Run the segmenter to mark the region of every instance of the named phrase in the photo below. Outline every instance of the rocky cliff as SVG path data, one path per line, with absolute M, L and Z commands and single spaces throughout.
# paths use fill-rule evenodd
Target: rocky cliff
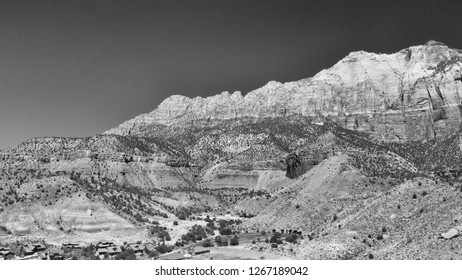
M 190 98 L 178 95 L 174 95 L 166 99 L 151 113 L 141 115 L 106 132 L 107 134 L 142 135 L 146 128 L 158 125 L 184 124 L 196 121 L 215 121 L 242 118 L 270 118 L 295 115 L 311 117 L 314 122 L 321 122 L 326 118 L 334 121 L 345 128 L 361 131 L 370 132 L 373 138 L 386 141 L 398 141 L 426 140 L 446 135 L 459 130 L 461 119 L 461 94 L 462 90 L 461 63 L 462 51 L 453 49 L 434 41 L 430 41 L 424 45 L 410 47 L 393 54 L 378 54 L 361 51 L 351 53 L 329 69 L 323 70 L 313 77 L 293 82 L 281 83 L 273 81 L 243 96 L 239 91 L 232 94 L 226 92 L 206 98 Z

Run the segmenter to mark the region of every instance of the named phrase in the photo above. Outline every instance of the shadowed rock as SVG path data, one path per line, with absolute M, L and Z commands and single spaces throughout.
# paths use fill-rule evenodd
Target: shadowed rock
M 300 157 L 296 154 L 294 153 L 292 153 L 288 155 L 286 159 L 286 176 L 290 178 L 294 178 L 298 177 L 301 173 L 301 162 Z

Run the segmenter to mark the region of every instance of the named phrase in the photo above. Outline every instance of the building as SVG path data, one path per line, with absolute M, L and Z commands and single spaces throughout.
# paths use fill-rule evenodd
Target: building
M 82 245 L 78 243 L 73 243 L 69 242 L 67 243 L 63 243 L 62 246 L 63 248 L 72 249 L 81 249 L 83 246 Z
M 109 255 L 114 256 L 112 255 L 116 255 L 122 252 L 121 247 L 119 246 L 113 245 L 115 246 L 109 247 L 106 249 Z
M 205 247 L 199 246 L 201 247 L 194 247 L 193 251 L 193 255 L 197 255 L 210 253 L 210 249 Z
M 41 252 L 45 250 L 46 248 L 45 246 L 39 243 L 35 243 L 31 245 L 34 247 L 33 251 L 36 252 Z
M 132 250 L 136 253 L 141 253 L 145 250 L 145 246 L 141 244 L 131 244 L 127 247 Z
M 29 256 L 34 254 L 35 252 L 35 248 L 34 246 L 30 244 L 27 244 L 23 246 L 23 251 L 25 256 Z
M 114 243 L 110 241 L 101 241 L 96 244 L 96 248 L 106 248 L 114 246 Z
M 157 247 L 154 243 L 148 243 L 146 244 L 145 245 L 145 249 L 149 251 L 155 251 Z
M 14 258 L 14 254 L 8 249 L 3 247 L 2 249 L 1 247 L 0 253 L 0 257 L 5 260 L 9 260 Z
M 104 255 L 109 253 L 108 250 L 108 248 L 97 248 L 96 253 L 97 256 L 104 256 Z
M 63 260 L 64 258 L 64 254 L 63 250 L 55 248 L 52 248 L 48 253 L 50 260 Z

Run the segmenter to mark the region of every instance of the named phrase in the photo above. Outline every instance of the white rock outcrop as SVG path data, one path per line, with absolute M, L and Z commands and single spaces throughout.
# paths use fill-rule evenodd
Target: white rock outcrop
M 313 77 L 293 82 L 281 83 L 272 81 L 260 88 L 250 92 L 244 96 L 239 91 L 232 94 L 226 92 L 206 98 L 199 97 L 193 98 L 177 95 L 173 95 L 165 100 L 151 113 L 141 115 L 105 133 L 119 134 L 138 133 L 143 127 L 158 124 L 170 125 L 176 123 L 186 123 L 196 120 L 216 120 L 248 117 L 259 118 L 299 115 L 310 117 L 317 121 L 321 118 L 328 118 L 346 128 L 369 132 L 377 139 L 388 141 L 402 141 L 432 139 L 458 130 L 461 123 L 462 64 L 461 59 L 461 51 L 452 49 L 440 43 L 431 41 L 424 45 L 410 47 L 393 54 L 378 54 L 361 51 L 351 53 L 329 69 L 323 70 Z

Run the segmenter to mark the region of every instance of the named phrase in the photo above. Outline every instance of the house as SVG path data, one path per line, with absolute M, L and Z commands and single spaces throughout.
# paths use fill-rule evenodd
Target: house
M 5 251 L 9 251 L 10 249 L 6 246 L 0 246 L 0 255 L 2 255 L 1 251 L 2 252 Z
M 73 243 L 69 242 L 67 243 L 63 243 L 62 246 L 63 248 L 72 249 L 81 249 L 83 246 L 82 245 L 78 243 Z
M 182 253 L 176 252 L 177 253 L 166 254 L 168 255 L 163 255 L 158 258 L 161 260 L 184 260 L 188 258 Z
M 121 247 L 119 246 L 113 245 L 115 246 L 109 247 L 107 249 L 107 253 L 108 251 L 109 255 L 116 255 L 122 252 Z
M 205 247 L 199 246 L 201 247 L 194 247 L 193 251 L 193 255 L 198 255 L 203 254 L 210 253 L 210 249 Z
M 113 244 L 115 243 L 108 241 L 100 241 L 102 242 L 98 242 L 96 246 L 96 248 L 107 248 L 115 245 Z
M 46 248 L 45 246 L 39 243 L 35 243 L 31 245 L 35 248 L 32 250 L 35 252 L 40 252 L 45 250 Z
M 130 244 L 128 247 L 128 248 L 133 250 L 136 253 L 141 253 L 145 250 L 145 246 L 140 244 Z
M 25 256 L 29 256 L 34 254 L 35 250 L 35 247 L 30 244 L 28 244 L 23 246 L 23 251 L 25 255 Z
M 109 253 L 108 250 L 108 248 L 97 248 L 96 253 L 97 256 L 105 255 L 105 254 Z
M 9 260 L 14 258 L 14 254 L 9 250 L 5 248 L 2 248 L 2 250 L 0 250 L 0 257 L 5 260 Z
M 50 260 L 63 260 L 64 256 L 64 254 L 63 250 L 55 248 L 52 248 L 48 253 Z
M 157 247 L 152 243 L 148 243 L 146 244 L 145 245 L 145 249 L 149 251 L 155 251 Z

